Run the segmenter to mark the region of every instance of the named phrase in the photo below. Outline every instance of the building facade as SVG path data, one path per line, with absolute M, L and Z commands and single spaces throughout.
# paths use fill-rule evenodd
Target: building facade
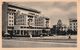
M 70 29 L 73 31 L 77 31 L 77 20 L 75 19 L 70 19 L 69 21 L 70 25 Z
M 24 8 L 17 6 L 6 3 L 3 3 L 2 10 L 2 30 L 3 32 L 7 32 L 11 34 L 14 33 L 16 35 L 23 35 L 23 36 L 31 34 L 34 35 L 38 34 L 37 35 L 41 34 L 43 29 L 45 29 L 47 31 L 51 30 L 49 28 L 49 18 L 45 17 L 40 14 L 41 12 L 37 10 L 33 9 Z

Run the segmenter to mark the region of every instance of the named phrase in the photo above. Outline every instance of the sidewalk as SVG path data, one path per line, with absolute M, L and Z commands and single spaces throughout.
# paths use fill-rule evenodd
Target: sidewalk
M 29 39 L 29 40 L 36 39 L 36 40 L 39 39 L 37 40 L 42 39 L 47 39 L 45 40 L 49 39 L 47 40 L 52 39 L 68 39 L 68 36 L 47 36 L 43 37 L 31 37 L 33 38 L 27 37 L 13 37 L 13 39 L 26 39 L 24 40 Z M 71 39 L 77 39 L 77 35 L 71 35 Z M 3 39 L 5 39 L 4 37 Z
M 50 36 L 48 37 L 44 37 L 42 38 L 53 39 L 68 39 L 70 37 L 66 36 Z M 71 39 L 77 39 L 77 36 L 75 35 L 71 35 Z
M 12 38 L 7 39 L 9 38 L 3 38 L 3 40 L 13 41 L 11 40 L 20 41 L 26 41 L 39 42 L 49 42 L 62 43 L 77 43 L 77 36 L 73 36 L 72 34 L 71 39 L 68 39 L 68 36 L 53 36 L 41 37 L 31 37 L 33 38 L 27 37 L 14 37 L 11 39 Z

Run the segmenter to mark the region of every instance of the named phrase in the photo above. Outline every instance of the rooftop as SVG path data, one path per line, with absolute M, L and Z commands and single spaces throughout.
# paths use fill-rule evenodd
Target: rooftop
M 31 8 L 26 7 L 28 8 L 17 5 L 15 5 L 5 2 L 3 2 L 3 5 L 8 4 L 9 7 L 12 7 L 24 10 L 33 12 L 38 13 L 39 13 L 41 12 L 35 9 Z
M 73 20 L 75 19 L 71 20 L 69 21 L 71 22 L 77 22 L 77 20 Z

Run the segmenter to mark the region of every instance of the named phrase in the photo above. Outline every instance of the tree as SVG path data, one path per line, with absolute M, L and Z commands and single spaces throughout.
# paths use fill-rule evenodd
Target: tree
M 63 27 L 61 26 L 63 25 L 61 20 L 59 19 L 57 23 L 57 28 L 56 26 L 57 30 L 57 34 L 62 34 Z
M 61 28 L 62 26 L 62 21 L 59 19 L 57 23 L 57 27 Z

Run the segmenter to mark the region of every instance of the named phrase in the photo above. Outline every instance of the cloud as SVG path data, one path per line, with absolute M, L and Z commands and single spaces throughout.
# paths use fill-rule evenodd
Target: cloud
M 75 2 L 68 2 L 70 3 L 62 2 L 55 2 L 54 4 L 53 2 L 53 7 L 56 8 L 60 8 L 58 9 L 65 10 L 66 11 L 76 7 L 77 3 Z
M 67 18 L 77 18 L 77 13 L 75 12 L 71 12 L 70 13 L 69 12 L 67 16 L 69 17 Z

